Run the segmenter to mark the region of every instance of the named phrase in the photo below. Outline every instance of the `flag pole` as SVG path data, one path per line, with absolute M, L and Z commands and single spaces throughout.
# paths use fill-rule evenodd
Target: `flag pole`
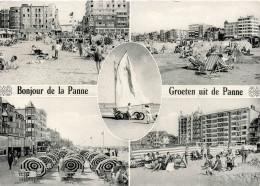
M 103 134 L 103 148 L 104 146 L 104 130 L 102 134 Z
M 117 104 L 116 99 L 117 98 L 116 95 L 116 86 L 117 80 L 116 67 L 116 61 L 114 61 L 114 72 L 115 84 L 114 85 L 115 89 L 115 93 L 114 91 L 115 95 L 115 108 L 117 108 Z

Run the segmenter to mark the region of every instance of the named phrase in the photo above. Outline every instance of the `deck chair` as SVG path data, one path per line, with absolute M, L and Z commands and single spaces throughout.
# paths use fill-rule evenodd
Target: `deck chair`
M 174 166 L 176 167 L 180 167 L 178 168 L 182 167 L 187 168 L 187 165 L 184 158 L 185 154 L 184 153 L 181 159 L 175 159 L 174 162 Z
M 203 75 L 207 75 L 207 77 L 213 76 L 211 75 L 219 76 L 219 72 L 220 72 L 217 67 L 218 62 L 220 59 L 219 55 L 217 54 L 211 54 L 206 60 L 205 65 L 200 67 L 197 72 L 198 74 Z
M 19 179 L 19 182 L 17 183 L 20 183 L 24 181 L 25 181 L 24 176 L 21 172 L 17 171 L 14 171 L 14 173 L 15 177 Z
M 226 61 L 221 60 L 223 59 L 218 60 L 217 67 L 216 71 L 217 70 L 221 72 L 228 72 L 234 68 L 234 67 L 231 63 L 230 65 L 230 61 L 233 59 L 230 58 Z
M 199 70 L 203 65 L 204 67 L 204 63 L 195 58 L 191 56 L 191 57 L 188 58 L 189 62 L 191 63 L 187 68 L 188 70 L 192 69 L 190 70 Z
M 112 172 L 108 171 L 106 171 L 105 174 L 104 180 L 105 182 L 110 184 L 114 184 L 114 181 L 112 176 Z

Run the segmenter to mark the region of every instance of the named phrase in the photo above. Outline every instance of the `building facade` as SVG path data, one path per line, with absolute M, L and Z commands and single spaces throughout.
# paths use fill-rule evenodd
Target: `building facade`
M 259 129 L 255 129 L 255 125 L 251 126 L 253 119 L 258 118 L 259 112 L 255 110 L 253 106 L 249 107 L 221 111 L 204 114 L 204 113 L 198 111 L 189 115 L 184 115 L 181 113 L 179 117 L 178 134 L 180 144 L 187 144 L 191 143 L 202 142 L 211 145 L 225 145 L 232 144 L 230 145 L 241 144 L 250 144 L 250 136 L 255 136 L 254 131 L 258 131 Z
M 86 12 L 84 17 L 83 18 L 83 30 L 88 33 L 90 32 L 95 33 L 101 34 L 106 33 L 114 33 L 123 34 L 128 36 L 129 34 L 129 2 L 126 2 L 126 0 L 99 0 L 101 1 L 88 0 L 86 4 Z
M 12 29 L 18 29 L 22 28 L 20 26 L 21 17 L 20 16 L 20 7 L 10 7 L 9 16 L 9 28 Z
M 259 28 L 259 19 L 253 16 L 249 16 L 245 17 L 242 17 L 238 18 L 238 36 L 243 37 L 245 37 L 258 36 Z
M 203 141 L 204 142 L 210 144 L 245 144 L 249 143 L 249 127 L 252 120 L 258 116 L 259 112 L 258 112 L 252 108 L 246 107 L 247 108 L 242 108 L 211 113 L 203 115 L 202 116 Z
M 237 38 L 238 36 L 238 22 L 231 22 L 225 21 L 224 23 L 225 37 L 229 38 L 230 37 Z
M 10 7 L 10 10 L 6 9 L 0 11 L 0 28 L 19 29 L 28 31 L 33 32 L 49 31 L 54 30 L 59 28 L 59 19 L 58 10 L 54 4 L 50 4 L 46 6 L 45 5 L 41 6 L 35 6 L 27 4 L 22 4 L 21 7 Z
M 250 122 L 249 131 L 249 144 L 252 145 L 256 145 L 257 142 L 260 142 L 260 114 L 257 118 L 253 119 L 251 123 Z
M 203 38 L 205 33 L 208 28 L 213 27 L 212 25 L 204 24 L 190 24 L 192 25 L 188 25 L 188 30 L 189 38 L 192 39 L 201 39 Z
M 225 33 L 225 37 L 239 37 L 239 38 L 243 37 L 247 38 L 255 36 L 259 36 L 259 19 L 252 15 L 251 16 L 243 17 L 238 18 L 236 22 L 231 22 L 225 21 L 224 24 Z
M 9 27 L 9 10 L 7 9 L 4 9 L 0 10 L 0 28 L 3 28 L 8 29 Z
M 182 144 L 192 143 L 201 142 L 202 140 L 202 134 L 201 115 L 201 111 L 197 111 L 189 115 L 183 115 L 181 111 L 181 113 L 178 119 L 178 133 L 179 143 Z

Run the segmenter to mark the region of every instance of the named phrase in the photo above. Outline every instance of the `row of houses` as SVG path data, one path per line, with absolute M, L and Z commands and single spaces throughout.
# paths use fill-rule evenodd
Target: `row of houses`
M 201 23 L 203 24 L 192 24 L 188 25 L 188 30 L 177 29 L 173 29 L 166 31 L 161 29 L 160 32 L 153 32 L 142 34 L 132 34 L 132 41 L 142 41 L 149 40 L 165 42 L 170 42 L 188 39 L 192 39 L 192 40 L 196 39 L 213 40 L 223 40 L 226 38 L 242 38 L 259 37 L 260 35 L 259 23 L 259 19 L 252 15 L 245 17 L 240 17 L 236 22 L 232 22 L 224 21 L 224 28 L 218 28 L 212 25 Z
M 199 110 L 187 115 L 184 115 L 181 113 L 178 119 L 178 138 L 180 144 L 205 143 L 211 145 L 232 145 L 247 144 L 254 145 L 258 142 L 260 142 L 260 118 L 259 111 L 255 110 L 255 107 L 252 105 L 251 107 L 247 107 L 228 110 L 217 111 L 209 113 L 203 113 Z
M 170 134 L 165 131 L 151 131 L 144 137 L 143 138 L 136 141 L 132 141 L 131 143 L 131 147 L 132 149 L 153 148 L 166 147 L 170 147 L 174 146 L 178 144 L 178 137 L 177 137 L 172 134 Z
M 68 140 L 61 139 L 59 132 L 46 127 L 47 121 L 47 114 L 45 110 L 36 108 L 31 101 L 23 108 L 17 108 L 12 104 L 5 99 L 0 96 L 0 160 L 6 160 L 7 156 L 10 151 L 15 152 L 21 156 L 29 155 L 29 152 L 35 153 L 38 152 L 44 152 L 48 147 L 53 146 L 53 147 L 58 146 L 58 147 L 62 146 L 61 142 L 67 142 L 72 143 Z

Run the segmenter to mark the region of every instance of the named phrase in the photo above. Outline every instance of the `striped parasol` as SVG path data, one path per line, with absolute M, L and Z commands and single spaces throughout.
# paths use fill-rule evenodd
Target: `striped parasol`
M 88 153 L 89 151 L 89 150 L 81 150 L 80 153 L 83 157 L 87 151 Z
M 51 153 L 56 154 L 54 155 L 59 156 L 59 150 L 52 150 Z
M 80 160 L 84 163 L 85 163 L 85 161 L 84 157 L 79 154 L 74 154 L 70 155 L 64 157 L 66 158 L 76 158 Z
M 66 156 L 67 152 L 68 151 L 62 150 L 60 150 L 58 155 L 59 155 L 60 158 L 64 158 Z
M 96 172 L 99 174 L 100 172 L 104 171 L 106 172 L 111 171 L 112 168 L 118 164 L 118 160 L 117 159 L 113 159 L 109 158 L 111 159 L 106 159 L 102 161 L 98 164 L 96 168 Z
M 39 176 L 44 176 L 42 175 L 46 174 L 46 167 L 43 161 L 37 158 L 26 158 L 21 164 L 21 169 L 25 169 L 27 171 L 39 171 L 40 169 L 40 173 Z
M 109 157 L 104 154 L 100 154 L 96 156 L 91 160 L 90 164 L 90 168 L 93 170 L 95 170 L 98 164 L 103 161 L 103 160 L 108 159 L 108 158 Z
M 50 156 L 44 155 L 37 158 L 41 160 L 42 160 L 46 166 L 47 170 L 52 169 L 54 166 L 55 165 L 53 160 L 51 159 L 53 158 L 48 157 Z M 49 163 L 50 167 L 48 165 Z
M 90 162 L 93 158 L 99 154 L 98 152 L 91 152 L 93 153 L 89 153 L 87 157 L 87 160 Z
M 49 157 L 53 160 L 54 164 L 55 164 L 59 161 L 57 157 L 53 154 L 52 153 L 48 153 L 45 155 Z
M 88 155 L 92 152 L 87 152 L 83 154 L 85 155 L 84 156 L 87 161 L 87 159 Z
M 65 157 L 63 166 L 65 171 L 67 170 L 69 172 L 75 172 L 79 169 L 83 169 L 84 165 L 83 162 L 76 158 L 66 158 Z

